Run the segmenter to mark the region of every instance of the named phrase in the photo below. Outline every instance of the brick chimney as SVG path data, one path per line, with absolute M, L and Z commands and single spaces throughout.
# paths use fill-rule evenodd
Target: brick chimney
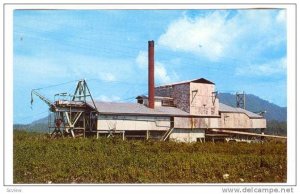
M 148 41 L 148 107 L 154 109 L 155 102 L 154 99 L 155 92 L 154 85 L 155 85 L 154 80 L 154 41 L 152 40 L 153 41 Z

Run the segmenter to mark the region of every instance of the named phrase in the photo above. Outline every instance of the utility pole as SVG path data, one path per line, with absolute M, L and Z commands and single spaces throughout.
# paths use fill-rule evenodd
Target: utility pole
M 236 95 L 236 106 L 237 108 L 241 108 L 245 109 L 246 107 L 246 102 L 245 93 L 243 90 L 243 93 L 241 93 L 237 92 Z

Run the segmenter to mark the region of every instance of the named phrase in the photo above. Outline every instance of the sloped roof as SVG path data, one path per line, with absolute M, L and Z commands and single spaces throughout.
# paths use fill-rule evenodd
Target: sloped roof
M 200 78 L 196 79 L 190 80 L 185 81 L 172 83 L 159 86 L 156 87 L 163 87 L 176 85 L 189 83 L 193 82 L 191 83 L 200 83 L 211 84 L 215 85 L 216 84 L 204 78 Z
M 210 84 L 214 84 L 214 83 L 204 78 L 199 78 L 201 79 L 195 79 L 190 81 L 190 82 L 197 83 L 203 83 Z
M 151 109 L 141 104 L 137 103 L 133 103 L 113 102 L 108 102 L 96 101 L 95 104 L 99 113 L 112 114 L 136 115 L 147 115 L 168 116 L 193 116 L 188 113 L 182 110 L 175 107 L 162 106 L 160 107 L 155 107 L 155 109 Z M 249 118 L 263 118 L 262 116 L 244 109 L 232 107 L 222 103 L 219 103 L 219 111 L 221 112 L 238 113 L 242 113 L 246 114 Z
M 222 112 L 229 112 L 244 113 L 251 118 L 263 118 L 262 116 L 257 114 L 241 108 L 237 108 L 230 106 L 227 105 L 222 103 L 219 103 L 219 111 Z
M 99 113 L 112 114 L 118 114 L 139 115 L 148 115 L 169 116 L 187 116 L 190 114 L 186 112 L 174 107 L 164 107 L 166 106 L 159 107 L 155 107 L 155 109 L 151 109 L 143 105 L 138 103 L 108 102 L 104 102 L 97 101 L 95 104 L 97 108 Z
M 168 97 L 158 96 L 154 96 L 154 99 L 161 100 L 171 100 L 174 98 Z M 148 96 L 146 95 L 140 95 L 135 98 L 137 99 L 148 99 Z

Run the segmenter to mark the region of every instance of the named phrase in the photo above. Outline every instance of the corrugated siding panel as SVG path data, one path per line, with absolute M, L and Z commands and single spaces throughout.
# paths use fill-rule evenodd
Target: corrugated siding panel
M 99 116 L 98 117 L 97 126 L 97 130 L 162 130 L 167 131 L 170 127 L 170 118 L 166 117 L 152 117 L 140 116 L 142 117 L 136 116 L 119 116 L 113 115 L 115 116 L 107 115 L 101 115 Z
M 205 136 L 205 131 L 201 129 L 174 129 L 172 133 L 170 135 L 170 139 L 174 141 L 185 142 L 196 142 L 197 140 L 197 138 L 204 138 Z
M 214 85 L 212 84 L 195 83 L 191 83 L 190 86 L 190 113 L 194 115 L 203 115 L 214 116 L 218 115 L 219 107 L 218 105 L 219 103 L 218 99 L 215 99 L 213 95 L 214 90 Z

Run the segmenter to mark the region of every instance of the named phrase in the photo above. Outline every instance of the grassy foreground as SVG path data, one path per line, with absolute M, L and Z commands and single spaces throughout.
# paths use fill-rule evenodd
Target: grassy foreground
M 49 139 L 47 135 L 15 131 L 14 135 L 13 164 L 13 175 L 14 183 L 40 183 L 44 184 L 51 183 L 223 183 L 236 182 L 240 183 L 275 182 L 286 182 L 287 178 L 287 152 L 285 143 L 268 142 L 263 144 L 223 143 L 194 143 L 190 144 L 171 142 L 145 141 L 129 140 L 131 141 L 123 141 L 119 139 L 96 138 L 74 139 L 69 138 L 61 139 Z

